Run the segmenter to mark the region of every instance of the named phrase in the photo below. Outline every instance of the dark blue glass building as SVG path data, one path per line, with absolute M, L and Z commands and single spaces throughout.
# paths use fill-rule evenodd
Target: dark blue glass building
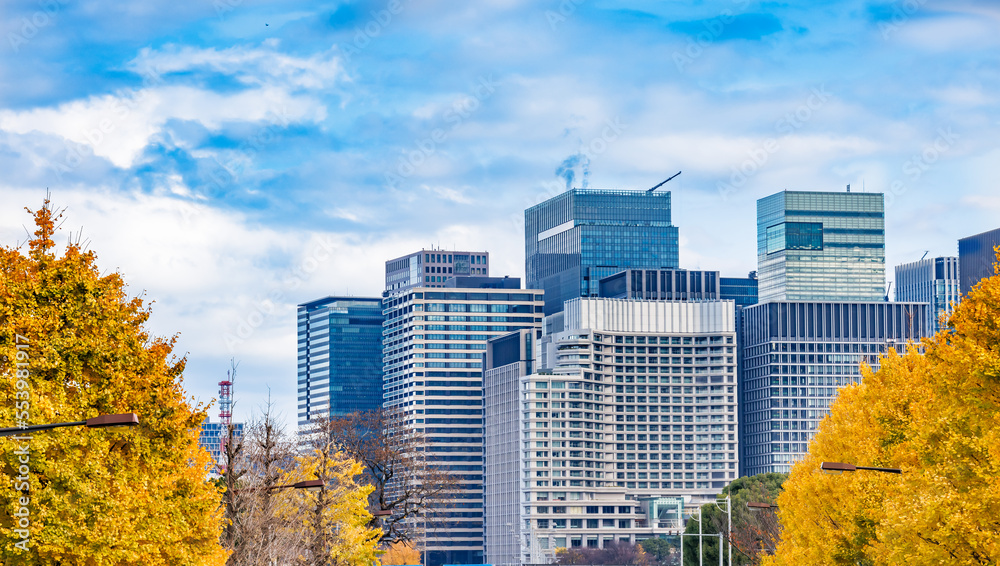
M 526 277 L 528 288 L 545 290 L 545 315 L 562 311 L 564 301 L 577 297 L 598 297 L 600 280 L 627 269 L 670 269 L 678 267 L 678 228 L 671 224 L 671 193 L 625 190 L 573 189 L 525 210 Z
M 841 387 L 861 382 L 860 363 L 866 363 L 876 372 L 883 356 L 890 347 L 903 352 L 911 341 L 916 342 L 928 335 L 926 303 L 881 302 L 816 302 L 782 301 L 762 303 L 743 309 L 742 333 L 741 412 L 741 475 L 750 475 L 771 472 L 788 473 L 794 463 L 803 458 L 820 422 L 827 414 Z
M 994 275 L 993 265 L 996 260 L 994 246 L 1000 245 L 1000 229 L 996 229 L 958 240 L 959 256 L 959 272 L 961 284 L 961 294 L 966 295 L 981 279 L 990 277 Z
M 214 474 L 225 470 L 226 462 L 223 453 L 223 439 L 227 437 L 228 431 L 226 425 L 220 422 L 214 423 L 207 416 L 205 420 L 202 424 L 199 437 L 199 446 L 207 450 L 210 454 L 216 466 L 213 470 Z M 243 438 L 244 428 L 243 423 L 233 423 L 235 438 Z
M 329 297 L 298 305 L 298 423 L 300 430 L 306 427 L 310 416 L 318 414 L 334 417 L 342 416 L 353 412 L 378 409 L 382 403 L 382 325 L 384 320 L 381 298 Z
M 720 294 L 719 298 L 723 300 L 733 300 L 738 308 L 754 305 L 758 302 L 758 282 L 756 276 L 756 272 L 750 272 L 749 276 L 745 278 L 720 277 Z

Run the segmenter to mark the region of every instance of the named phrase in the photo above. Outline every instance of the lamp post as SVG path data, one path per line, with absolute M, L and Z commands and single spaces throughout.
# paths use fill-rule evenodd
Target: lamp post
M 134 426 L 139 424 L 138 414 L 132 413 L 124 413 L 126 414 L 104 415 L 80 421 L 34 425 L 30 425 L 21 427 L 14 427 L 0 428 L 0 437 L 7 436 L 14 436 L 19 434 L 65 427 L 85 426 L 89 428 L 102 428 L 118 426 Z
M 723 533 L 703 533 L 703 528 L 702 506 L 697 507 L 698 515 L 699 531 L 698 535 L 684 533 L 684 530 L 681 531 L 681 564 L 684 564 L 684 536 L 698 537 L 699 549 L 699 565 L 703 565 L 703 537 L 710 536 L 708 537 L 719 536 L 719 565 L 722 566 L 725 554 L 724 549 L 724 542 L 727 538 L 731 539 L 732 524 L 731 509 L 731 496 L 728 495 L 724 500 L 717 499 L 713 502 L 719 510 L 723 510 L 719 504 L 725 501 L 726 507 L 725 511 L 727 515 L 727 532 L 725 536 Z M 728 550 L 729 565 L 732 565 L 732 548 L 730 539 Z
M 237 489 L 233 490 L 233 493 L 237 493 L 249 491 L 275 491 L 283 489 L 303 489 L 312 492 L 320 490 L 324 485 L 324 480 L 316 479 L 314 480 L 304 480 L 293 484 L 269 486 L 259 486 Z
M 875 467 L 859 466 L 847 463 L 833 462 L 822 462 L 820 467 L 823 471 L 832 473 L 853 472 L 859 470 L 866 470 L 886 473 L 901 474 L 902 470 L 898 468 Z
M 380 518 L 392 515 L 392 510 L 384 509 L 379 509 L 381 510 L 371 511 L 372 519 L 369 524 L 372 526 L 379 524 Z
M 306 480 L 286 485 L 271 486 L 267 488 L 268 490 L 293 489 L 304 489 L 308 491 L 319 491 L 324 485 L 323 480 L 317 479 L 313 480 Z

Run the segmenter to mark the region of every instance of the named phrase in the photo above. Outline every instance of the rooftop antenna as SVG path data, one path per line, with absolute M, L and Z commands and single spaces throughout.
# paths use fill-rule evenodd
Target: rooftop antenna
M 850 193 L 850 184 L 847 184 L 846 192 Z
M 655 190 L 676 177 L 680 175 L 682 171 L 678 171 L 677 173 L 658 184 L 653 187 L 647 191 L 648 194 L 654 192 Z

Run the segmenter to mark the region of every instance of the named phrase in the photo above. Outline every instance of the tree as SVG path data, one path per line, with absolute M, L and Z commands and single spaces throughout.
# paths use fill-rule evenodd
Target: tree
M 603 548 L 576 547 L 572 548 L 560 548 L 556 550 L 556 563 L 562 565 L 623 565 L 646 566 L 650 564 L 649 556 L 645 552 L 642 546 L 622 541 L 608 541 Z
M 922 342 L 923 356 L 912 346 L 903 357 L 891 351 L 874 374 L 865 366 L 863 383 L 842 389 L 827 418 L 822 423 L 806 458 L 795 466 L 778 499 L 783 536 L 776 555 L 768 564 L 847 564 L 920 566 L 926 564 L 996 564 L 1000 559 L 1000 291 L 1000 275 L 981 281 L 954 310 L 944 329 Z M 900 475 L 861 471 L 839 475 L 823 475 L 818 469 L 821 461 L 840 461 L 860 465 L 902 468 Z
M 4 438 L 0 470 L 0 560 L 3 564 L 158 565 L 223 564 L 226 552 L 218 544 L 222 522 L 219 489 L 204 478 L 211 457 L 197 445 L 198 430 L 205 417 L 205 407 L 189 403 L 181 386 L 185 359 L 172 356 L 174 340 L 150 336 L 144 325 L 152 312 L 140 297 L 129 298 L 120 273 L 101 275 L 94 253 L 71 241 L 61 256 L 55 254 L 55 222 L 59 219 L 47 198 L 40 209 L 32 212 L 36 228 L 25 255 L 20 248 L 0 247 L 0 422 L 5 426 L 81 420 L 103 414 L 137 412 L 141 424 L 128 430 L 69 428 L 37 433 L 28 441 Z
M 242 437 L 235 435 L 231 425 L 225 453 L 226 469 L 224 475 L 226 489 L 223 496 L 226 512 L 226 528 L 222 545 L 231 552 L 227 564 L 231 566 L 269 566 L 280 560 L 289 560 L 302 553 L 301 525 L 290 524 L 283 514 L 280 499 L 275 497 L 275 488 L 280 487 L 285 471 L 294 467 L 294 443 L 272 416 L 272 406 L 270 400 L 261 415 L 248 424 Z
M 780 527 L 776 512 L 776 500 L 782 489 L 782 484 L 787 478 L 787 474 L 767 473 L 751 477 L 739 478 L 730 485 L 733 508 L 733 526 L 730 541 L 734 548 L 733 561 L 737 564 L 748 564 L 756 566 L 767 556 L 773 553 L 780 540 Z M 750 502 L 769 504 L 775 507 L 765 508 L 748 508 Z
M 728 563 L 728 543 L 733 545 L 733 564 L 759 564 L 763 555 L 772 552 L 779 538 L 779 530 L 773 511 L 767 509 L 756 511 L 748 508 L 747 502 L 774 503 L 788 474 L 766 473 L 754 476 L 737 478 L 723 489 L 720 497 L 730 496 L 732 508 L 732 532 L 728 534 L 728 542 L 723 545 L 723 562 Z M 697 536 L 684 538 L 685 561 L 687 566 L 699 564 L 699 552 L 703 552 L 705 563 L 718 564 L 719 536 L 705 537 L 700 549 Z M 727 534 L 729 517 L 722 506 L 711 503 L 701 506 L 701 516 L 704 522 L 700 532 L 706 534 Z M 699 534 L 698 520 L 693 517 L 686 524 L 685 534 Z
M 643 549 L 658 565 L 665 566 L 674 564 L 680 559 L 677 555 L 678 550 L 676 546 L 663 538 L 655 537 L 641 541 L 639 544 Z
M 422 564 L 420 552 L 409 544 L 404 542 L 398 542 L 391 545 L 381 557 L 381 563 L 385 565 L 418 565 Z
M 393 514 L 381 520 L 382 535 L 379 542 L 385 544 L 413 540 L 411 525 L 417 517 L 442 513 L 447 506 L 446 501 L 458 484 L 446 468 L 425 459 L 423 451 L 424 439 L 419 433 L 405 430 L 399 423 L 399 415 L 390 409 L 379 409 L 374 411 L 353 413 L 347 417 L 329 420 L 329 430 L 335 445 L 347 455 L 364 465 L 366 481 L 374 487 L 369 499 L 370 509 L 374 511 L 387 510 Z M 325 419 L 320 418 L 315 422 L 323 423 Z
M 283 495 L 285 514 L 291 524 L 304 524 L 302 535 L 305 552 L 299 556 L 298 564 L 312 566 L 343 565 L 348 566 L 368 566 L 377 559 L 379 542 L 383 531 L 374 525 L 373 516 L 369 510 L 369 496 L 375 488 L 371 485 L 358 484 L 356 479 L 366 471 L 364 465 L 341 452 L 332 435 L 332 420 L 315 418 L 310 421 L 313 429 L 309 437 L 309 449 L 304 455 L 296 456 L 296 466 L 283 477 L 282 483 L 289 484 L 311 479 L 322 480 L 323 486 L 315 493 L 303 489 L 286 490 Z

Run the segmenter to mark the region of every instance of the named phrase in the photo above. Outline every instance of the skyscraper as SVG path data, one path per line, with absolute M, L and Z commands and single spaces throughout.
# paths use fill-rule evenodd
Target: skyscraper
M 783 191 L 757 201 L 758 276 L 760 302 L 775 301 L 882 301 L 885 295 L 884 195 L 880 193 Z
M 966 295 L 981 279 L 993 276 L 994 272 L 993 266 L 996 260 L 994 247 L 1000 244 L 1000 228 L 989 231 L 958 240 L 959 256 L 959 270 L 961 278 L 961 294 Z
M 522 405 L 521 378 L 534 373 L 535 351 L 541 334 L 535 329 L 525 329 L 490 339 L 487 343 L 484 371 L 484 507 L 485 552 L 484 562 L 488 564 L 521 564 L 520 536 L 521 504 L 518 495 L 521 491 L 522 475 L 521 457 L 522 435 L 520 411 L 527 408 Z
M 540 290 L 521 290 L 519 278 L 470 278 L 454 278 L 445 288 L 422 286 L 386 295 L 383 349 L 385 364 L 384 394 L 385 406 L 398 409 L 404 429 L 420 434 L 427 445 L 423 452 L 431 464 L 451 471 L 458 485 L 456 496 L 434 515 L 414 525 L 427 544 L 429 566 L 447 563 L 481 563 L 483 556 L 483 357 L 489 338 L 526 328 L 535 329 L 541 326 L 542 294 Z
M 917 341 L 927 335 L 927 303 L 875 302 L 871 303 L 807 302 L 782 302 L 753 305 L 743 310 L 743 371 L 740 384 L 744 406 L 741 439 L 744 457 L 741 466 L 744 476 L 768 472 L 789 472 L 793 464 L 805 455 L 818 423 L 827 413 L 841 386 L 861 382 L 860 363 L 865 362 L 877 371 L 881 357 L 891 346 L 902 351 L 909 340 Z
M 298 305 L 298 423 L 300 431 L 307 427 L 309 419 L 316 414 L 331 417 L 342 416 L 355 411 L 374 410 L 382 405 L 382 358 L 381 337 L 383 317 L 381 298 L 328 297 Z
M 959 259 L 955 257 L 938 257 L 924 259 L 895 267 L 895 282 L 896 286 L 895 297 L 897 301 L 925 302 L 929 304 L 927 326 L 931 335 L 936 334 L 940 328 L 939 319 L 942 314 L 949 315 L 953 305 L 960 301 Z
M 417 286 L 442 287 L 448 278 L 463 276 L 489 276 L 489 252 L 450 251 L 438 249 L 423 249 L 416 252 L 385 262 L 385 291 L 389 293 L 400 293 Z
M 565 303 L 565 329 L 533 343 L 525 334 L 494 340 L 487 370 L 485 408 L 489 434 L 496 444 L 488 449 L 490 506 L 487 512 L 487 557 L 496 563 L 544 563 L 552 559 L 555 548 L 603 547 L 611 541 L 638 542 L 646 538 L 679 534 L 685 513 L 710 500 L 737 476 L 737 437 L 734 311 L 732 301 L 703 301 L 695 302 L 578 298 Z M 525 361 L 533 352 L 538 360 L 534 373 Z M 494 489 L 512 489 L 517 492 L 497 494 Z
M 564 301 L 578 297 L 597 297 L 599 280 L 628 268 L 639 269 L 678 268 L 678 229 L 671 224 L 671 192 L 616 190 L 572 189 L 530 208 L 525 211 L 526 286 L 545 290 L 545 315 L 562 310 Z
M 888 347 L 905 348 L 907 340 L 917 340 L 928 335 L 927 303 L 885 301 L 884 194 L 874 193 L 783 191 L 757 201 L 759 303 L 741 309 L 741 473 L 751 475 L 766 472 L 786 472 L 805 455 L 818 423 L 826 415 L 841 386 L 861 381 L 860 364 L 865 361 L 875 370 Z

